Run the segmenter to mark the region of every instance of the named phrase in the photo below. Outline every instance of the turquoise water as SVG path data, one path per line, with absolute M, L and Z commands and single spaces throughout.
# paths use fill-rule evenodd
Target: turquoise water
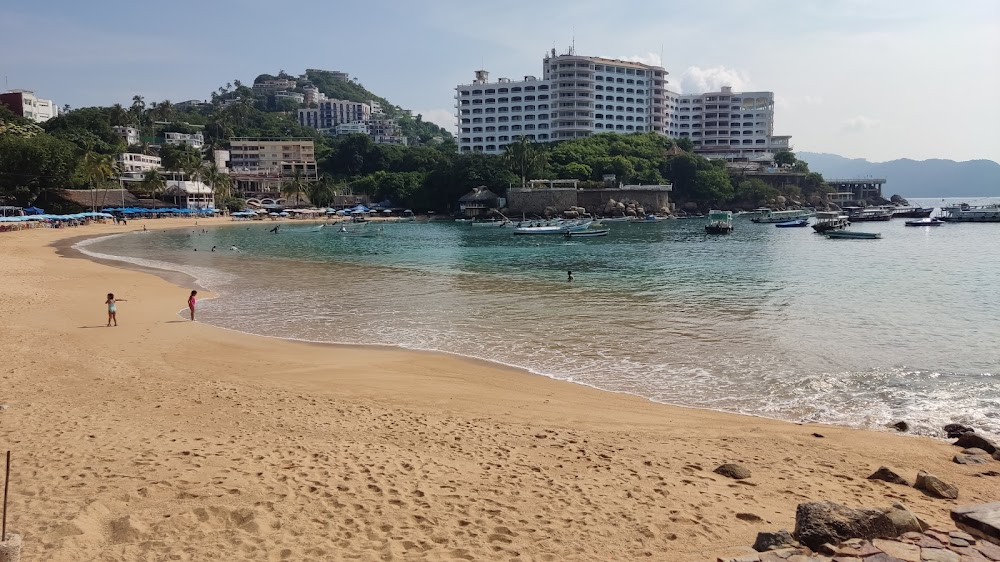
M 969 423 L 987 432 L 1000 433 L 1000 299 L 995 288 L 1000 277 L 999 224 L 950 224 L 936 228 L 905 228 L 902 220 L 854 225 L 851 229 L 883 232 L 877 241 L 828 240 L 807 229 L 778 229 L 739 217 L 732 236 L 704 235 L 704 219 L 671 220 L 655 224 L 611 224 L 609 237 L 569 240 L 556 236 L 513 236 L 509 229 L 477 228 L 450 222 L 387 224 L 377 237 L 342 236 L 333 226 L 313 233 L 303 224 L 284 223 L 277 235 L 268 233 L 272 223 L 236 223 L 232 226 L 117 236 L 88 244 L 85 251 L 191 273 L 221 297 L 204 303 L 199 313 L 205 322 L 252 333 L 313 341 L 384 344 L 450 352 L 526 368 L 536 373 L 670 403 L 790 419 L 876 427 L 901 419 L 929 435 L 950 421 Z M 566 271 L 573 270 L 576 281 L 566 282 Z

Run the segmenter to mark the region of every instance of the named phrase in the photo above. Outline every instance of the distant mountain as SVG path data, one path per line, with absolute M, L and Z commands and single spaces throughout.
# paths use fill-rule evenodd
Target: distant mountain
M 811 171 L 819 172 L 826 178 L 880 177 L 887 180 L 882 193 L 886 198 L 895 193 L 909 198 L 966 197 L 1000 196 L 1000 164 L 990 160 L 974 160 L 959 162 L 941 159 L 922 160 L 900 159 L 884 162 L 873 162 L 863 159 L 852 159 L 833 154 L 802 152 L 796 152 L 796 157 L 808 163 Z

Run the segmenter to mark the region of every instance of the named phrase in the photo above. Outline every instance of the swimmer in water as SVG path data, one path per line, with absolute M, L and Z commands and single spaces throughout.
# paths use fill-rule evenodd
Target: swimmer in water
M 236 252 L 243 252 L 237 246 L 233 245 L 234 246 L 231 246 L 230 250 Z

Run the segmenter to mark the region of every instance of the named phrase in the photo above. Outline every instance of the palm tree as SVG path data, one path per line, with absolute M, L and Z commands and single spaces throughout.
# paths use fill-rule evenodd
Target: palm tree
M 114 126 L 124 126 L 128 124 L 129 120 L 129 116 L 128 112 L 120 103 L 116 103 L 111 108 L 109 115 L 109 121 Z
M 287 197 L 294 196 L 297 204 L 299 203 L 300 197 L 306 187 L 306 183 L 303 177 L 301 169 L 295 169 L 292 178 L 281 186 L 281 194 Z
M 181 162 L 181 168 L 185 176 L 188 181 L 197 182 L 204 178 L 207 172 L 207 168 L 199 156 L 194 154 L 187 154 Z
M 522 135 L 517 141 L 506 146 L 503 156 L 502 156 L 509 169 L 521 178 L 521 186 L 524 187 L 531 176 L 536 175 L 544 168 L 546 159 L 544 152 L 526 137 Z
M 133 102 L 129 111 L 133 121 L 136 125 L 136 127 L 141 129 L 143 121 L 146 104 L 145 104 L 143 96 L 139 95 L 135 95 L 132 99 Z
M 145 173 L 142 183 L 143 190 L 151 195 L 156 199 L 166 186 L 165 178 L 155 169 L 151 169 Z
M 174 105 L 168 100 L 164 100 L 159 104 L 158 108 L 160 112 L 161 120 L 166 121 L 171 121 L 172 118 L 175 111 Z
M 208 164 L 204 171 L 204 177 L 207 184 L 212 189 L 213 195 L 222 195 L 224 199 L 229 199 L 232 195 L 233 180 L 231 176 L 219 168 L 217 164 L 213 161 Z M 218 206 L 218 200 L 215 205 Z
M 116 173 L 116 167 L 112 156 L 89 151 L 85 155 L 81 163 L 81 172 L 91 185 L 93 192 L 93 206 L 96 211 L 97 203 L 96 192 L 99 184 L 104 184 L 107 191 L 107 183 Z
M 307 194 L 311 204 L 317 207 L 327 207 L 332 203 L 336 194 L 332 178 L 327 174 L 323 174 L 318 181 L 311 183 L 307 189 Z

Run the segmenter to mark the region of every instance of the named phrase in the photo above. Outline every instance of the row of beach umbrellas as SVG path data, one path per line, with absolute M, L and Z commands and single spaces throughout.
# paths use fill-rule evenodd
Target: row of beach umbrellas
M 126 214 L 213 214 L 217 211 L 214 209 L 203 209 L 169 208 L 154 209 L 142 208 L 119 207 L 117 208 L 109 208 L 101 209 L 105 212 L 114 212 Z
M 58 221 L 79 220 L 90 218 L 112 218 L 112 215 L 104 212 L 86 212 L 81 213 L 62 215 L 42 214 L 38 214 L 22 216 L 16 216 L 0 217 L 0 222 L 20 222 L 42 220 L 54 220 Z

